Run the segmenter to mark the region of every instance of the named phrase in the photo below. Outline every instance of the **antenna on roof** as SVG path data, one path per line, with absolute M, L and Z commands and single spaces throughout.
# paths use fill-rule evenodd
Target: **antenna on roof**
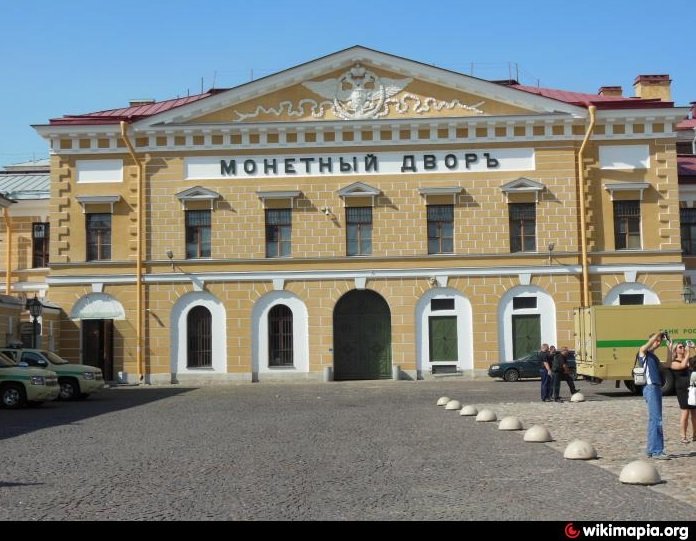
M 253 81 L 254 79 L 253 67 L 250 71 L 250 81 Z
M 200 93 L 202 94 L 204 91 L 204 79 L 205 78 L 201 77 L 201 88 Z
M 216 76 L 217 72 L 215 71 L 214 70 L 212 86 L 211 89 L 215 89 L 216 80 Z

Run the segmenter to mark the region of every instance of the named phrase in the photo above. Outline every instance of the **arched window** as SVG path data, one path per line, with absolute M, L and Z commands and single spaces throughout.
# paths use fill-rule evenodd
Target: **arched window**
M 269 356 L 268 363 L 270 367 L 278 367 L 293 366 L 293 315 L 291 310 L 287 305 L 279 304 L 269 310 L 268 320 Z
M 208 368 L 212 367 L 212 332 L 211 330 L 212 318 L 210 311 L 206 308 L 202 306 L 198 306 L 191 309 L 188 315 L 187 322 L 187 368 Z

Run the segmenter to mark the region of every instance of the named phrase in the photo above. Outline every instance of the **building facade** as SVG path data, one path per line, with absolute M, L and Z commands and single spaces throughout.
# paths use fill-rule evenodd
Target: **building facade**
M 330 371 L 337 380 L 427 376 L 433 373 L 474 374 L 496 361 L 525 354 L 543 343 L 573 344 L 572 308 L 589 304 L 682 302 L 684 267 L 681 256 L 675 125 L 687 115 L 670 101 L 668 76 L 638 76 L 635 97 L 625 98 L 608 86 L 595 95 L 523 86 L 513 81 L 491 82 L 365 48 L 354 47 L 234 88 L 164 101 L 142 101 L 123 108 L 58 118 L 35 128 L 51 144 L 50 257 L 46 300 L 62 309 L 58 349 L 65 358 L 102 367 L 106 379 L 149 382 L 321 378 Z

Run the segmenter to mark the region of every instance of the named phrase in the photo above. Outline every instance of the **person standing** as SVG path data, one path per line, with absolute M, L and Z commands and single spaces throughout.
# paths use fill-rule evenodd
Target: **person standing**
M 551 361 L 551 357 L 549 351 L 549 346 L 547 343 L 543 343 L 539 352 L 537 353 L 539 361 L 541 362 L 540 367 L 541 386 L 540 391 L 542 401 L 546 402 L 551 400 L 552 382 Z
M 690 368 L 696 361 L 694 354 L 694 346 L 693 342 L 687 342 L 689 348 L 687 349 L 686 344 L 680 343 L 676 343 L 670 347 L 668 357 L 669 365 L 674 376 L 676 394 L 680 410 L 680 440 L 682 444 L 687 444 L 691 442 L 687 435 L 689 420 L 691 418 L 692 438 L 696 442 L 696 406 L 692 406 L 688 404 L 688 390 L 690 383 Z
M 665 453 L 664 444 L 662 413 L 662 376 L 660 372 L 660 360 L 654 352 L 660 346 L 665 335 L 661 332 L 652 334 L 644 345 L 640 347 L 637 357 L 641 365 L 646 368 L 646 384 L 643 388 L 643 396 L 646 402 L 648 410 L 647 437 L 646 453 L 648 457 L 660 460 L 668 460 L 669 456 Z
M 574 382 L 570 373 L 569 363 L 568 365 L 569 350 L 567 346 L 563 346 L 554 356 L 551 364 L 553 376 L 553 397 L 554 401 L 559 402 L 561 401 L 560 394 L 560 387 L 561 381 L 566 381 L 570 390 L 571 396 L 577 392 Z

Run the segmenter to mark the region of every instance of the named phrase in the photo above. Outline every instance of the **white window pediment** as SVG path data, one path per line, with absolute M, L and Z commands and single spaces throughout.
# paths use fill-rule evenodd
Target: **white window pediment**
M 114 205 L 121 199 L 120 195 L 95 195 L 93 196 L 77 196 L 76 198 L 78 202 L 83 208 L 83 213 L 85 213 L 88 206 L 93 205 L 109 205 L 111 209 L 111 213 L 113 214 L 113 209 Z
M 355 182 L 337 191 L 337 193 L 341 198 L 356 197 L 372 197 L 380 195 L 382 193 L 379 189 L 362 182 Z
M 292 203 L 297 198 L 301 196 L 302 192 L 298 190 L 294 190 L 290 191 L 257 191 L 256 194 L 260 198 L 265 206 L 267 200 L 288 200 Z
M 198 186 L 196 186 L 177 193 L 176 196 L 180 201 L 184 209 L 188 203 L 202 201 L 208 201 L 212 210 L 214 201 L 221 199 L 221 195 L 215 191 Z
M 464 190 L 461 186 L 442 186 L 440 187 L 419 187 L 418 190 L 419 194 L 427 201 L 429 197 L 446 196 L 452 196 L 453 204 L 455 204 L 457 196 Z
M 615 194 L 618 192 L 637 192 L 639 201 L 643 199 L 643 192 L 650 187 L 650 183 L 646 182 L 620 182 L 616 183 L 605 183 L 603 188 L 611 194 L 611 200 L 614 200 Z
M 530 193 L 534 194 L 538 203 L 540 194 L 547 188 L 544 184 L 525 177 L 521 177 L 519 178 L 504 184 L 500 186 L 500 190 L 508 197 L 512 194 L 526 194 Z

